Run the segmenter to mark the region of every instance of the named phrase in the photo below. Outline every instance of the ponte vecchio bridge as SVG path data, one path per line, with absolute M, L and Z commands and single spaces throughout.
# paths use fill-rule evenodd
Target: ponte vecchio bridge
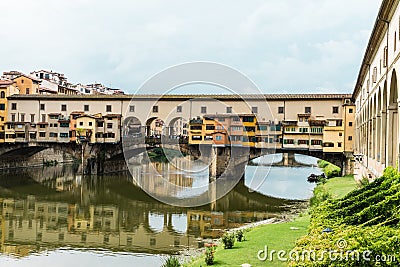
M 32 155 L 44 149 L 62 150 L 76 157 L 80 156 L 80 143 L 82 136 L 88 149 L 85 150 L 85 159 L 95 158 L 102 152 L 105 159 L 117 157 L 122 151 L 121 141 L 128 140 L 132 143 L 132 149 L 142 149 L 140 140 L 169 140 L 164 144 L 167 148 L 172 143 L 180 144 L 180 148 L 188 152 L 198 153 L 199 149 L 193 149 L 192 141 L 189 137 L 192 130 L 189 121 L 194 118 L 200 119 L 210 115 L 251 114 L 257 119 L 253 127 L 243 120 L 237 126 L 232 125 L 224 130 L 244 142 L 234 145 L 249 149 L 246 156 L 247 160 L 271 153 L 297 153 L 315 156 L 329 160 L 344 168 L 345 173 L 350 173 L 353 148 L 353 125 L 355 108 L 351 100 L 351 95 L 343 94 L 267 94 L 265 95 L 166 95 L 160 96 L 154 95 L 80 96 L 50 95 L 15 95 L 8 97 L 8 113 L 5 124 L 5 144 L 0 147 L 0 159 L 12 156 L 24 155 L 28 146 Z M 218 155 L 226 155 L 227 148 L 222 148 L 218 143 L 218 125 L 213 128 L 216 137 L 210 145 L 219 149 Z M 248 132 L 252 132 L 253 144 L 249 147 L 244 144 Z M 206 140 L 208 133 L 207 125 L 205 125 L 202 140 Z M 152 147 L 160 145 L 152 143 Z

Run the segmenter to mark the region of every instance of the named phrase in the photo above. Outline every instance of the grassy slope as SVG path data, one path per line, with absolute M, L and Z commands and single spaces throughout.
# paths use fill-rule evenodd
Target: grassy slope
M 224 250 L 222 246 L 219 246 L 215 254 L 215 262 L 214 266 L 239 266 L 244 263 L 249 263 L 253 266 L 287 266 L 286 262 L 281 262 L 277 261 L 276 256 L 273 262 L 268 261 L 262 262 L 257 259 L 257 252 L 262 249 L 267 245 L 269 250 L 284 250 L 288 252 L 294 248 L 295 242 L 298 238 L 306 234 L 310 221 L 310 215 L 302 216 L 291 222 L 265 225 L 255 228 L 245 234 L 247 240 L 243 242 L 235 242 L 234 249 Z M 341 197 L 356 188 L 356 183 L 353 176 L 348 176 L 329 179 L 326 184 L 318 186 L 320 187 L 324 187 L 334 198 Z M 206 266 L 203 257 L 197 259 L 188 265 L 186 266 Z M 300 228 L 297 230 L 290 230 L 290 227 L 295 227 Z
M 350 176 L 340 177 L 328 179 L 327 183 L 322 185 L 318 185 L 324 188 L 331 194 L 333 198 L 340 198 L 344 197 L 347 193 L 357 188 L 357 185 L 355 181 L 353 176 L 352 175 Z

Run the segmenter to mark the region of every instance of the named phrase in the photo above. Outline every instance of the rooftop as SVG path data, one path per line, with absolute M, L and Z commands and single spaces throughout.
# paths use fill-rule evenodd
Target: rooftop
M 266 94 L 260 95 L 256 94 L 240 95 L 227 94 L 213 95 L 188 94 L 186 95 L 160 95 L 150 94 L 148 95 L 138 94 L 136 95 L 14 95 L 9 97 L 9 99 L 16 100 L 34 99 L 53 100 L 63 99 L 64 100 L 94 100 L 98 99 L 115 100 L 130 100 L 128 99 L 145 100 L 149 99 L 154 100 L 168 100 L 166 99 L 175 100 L 205 99 L 228 100 L 238 101 L 245 100 L 298 100 L 311 99 L 318 100 L 333 99 L 331 100 L 347 99 L 351 98 L 352 94 Z

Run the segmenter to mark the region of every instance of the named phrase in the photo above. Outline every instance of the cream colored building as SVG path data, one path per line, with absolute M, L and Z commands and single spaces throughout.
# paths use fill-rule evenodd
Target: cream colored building
M 360 68 L 353 94 L 353 99 L 356 105 L 355 116 L 355 151 L 357 163 L 355 176 L 359 178 L 366 177 L 381 176 L 385 167 L 398 165 L 399 159 L 399 123 L 398 72 L 400 68 L 400 14 L 399 1 L 391 0 L 383 0 L 373 27 L 371 35 Z
M 173 138 L 177 136 L 176 129 L 177 122 L 183 123 L 189 119 L 212 114 L 225 114 L 227 118 L 231 116 L 247 114 L 256 117 L 253 122 L 240 123 L 246 125 L 246 143 L 263 147 L 276 146 L 292 147 L 302 149 L 322 149 L 322 134 L 319 124 L 323 121 L 330 121 L 343 120 L 343 104 L 350 99 L 350 95 L 343 94 L 291 95 L 264 95 L 264 100 L 252 95 L 241 98 L 231 95 L 170 95 L 159 97 L 151 95 L 108 95 L 21 95 L 9 97 L 9 102 L 18 108 L 18 113 L 14 116 L 15 122 L 19 122 L 18 114 L 25 114 L 25 117 L 30 118 L 30 126 L 37 124 L 38 141 L 42 141 L 49 137 L 51 120 L 49 114 L 57 114 L 61 117 L 70 119 L 70 141 L 75 138 L 73 129 L 80 128 L 79 123 L 87 124 L 84 129 L 93 131 L 90 142 L 119 142 L 121 136 L 139 137 L 144 134 L 151 135 L 165 135 Z M 88 115 L 102 114 L 95 122 L 91 118 L 92 126 L 88 125 L 89 121 L 72 122 L 70 115 L 84 113 Z M 216 126 L 215 121 L 211 120 L 209 124 L 213 125 L 214 129 L 200 129 L 201 136 L 209 136 L 207 140 L 202 138 L 201 142 L 212 143 L 213 138 L 218 138 L 215 132 Z M 236 128 L 226 134 L 243 137 L 244 128 Z M 103 126 L 98 126 L 99 120 L 104 120 Z M 285 143 L 285 139 L 293 139 L 293 143 L 290 141 Z M 58 128 L 58 139 L 62 129 Z M 45 138 L 41 132 L 47 132 Z M 283 136 L 279 135 L 284 128 Z M 239 141 L 231 139 L 232 143 Z M 220 122 L 221 126 L 226 122 Z M 31 134 L 30 129 L 28 139 Z
M 5 136 L 6 124 L 8 117 L 8 112 L 9 108 L 8 101 L 7 97 L 11 95 L 18 94 L 19 94 L 19 89 L 17 88 L 15 83 L 11 80 L 0 80 L 0 143 L 4 143 L 5 141 Z

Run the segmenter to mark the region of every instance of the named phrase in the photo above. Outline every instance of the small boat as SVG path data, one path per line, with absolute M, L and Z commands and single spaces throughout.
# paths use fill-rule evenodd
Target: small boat
M 310 174 L 307 179 L 308 182 L 315 182 L 315 183 L 320 181 L 320 179 L 326 178 L 325 174 L 323 173 L 319 175 L 315 174 Z

